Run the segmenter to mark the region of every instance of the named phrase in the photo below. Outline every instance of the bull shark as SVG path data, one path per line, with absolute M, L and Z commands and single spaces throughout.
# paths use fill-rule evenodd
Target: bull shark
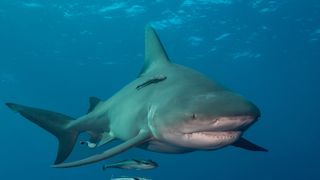
M 52 167 L 61 168 L 75 167 L 86 165 L 110 158 L 134 147 L 161 153 L 186 153 L 201 150 L 216 150 L 230 145 L 253 151 L 267 151 L 267 150 L 245 139 L 242 135 L 249 127 L 257 121 L 260 116 L 260 111 L 257 106 L 240 95 L 207 78 L 203 74 L 191 69 L 171 62 L 154 28 L 149 25 L 145 29 L 145 57 L 143 67 L 138 77 L 107 100 L 103 101 L 95 97 L 90 97 L 90 107 L 88 113 L 76 119 L 60 113 L 13 103 L 5 103 L 9 108 L 56 136 L 59 142 L 57 157 Z M 116 139 L 122 142 L 102 152 L 73 162 L 64 162 L 72 151 L 80 133 L 88 133 L 90 137 L 90 143 L 96 143 L 98 147 Z

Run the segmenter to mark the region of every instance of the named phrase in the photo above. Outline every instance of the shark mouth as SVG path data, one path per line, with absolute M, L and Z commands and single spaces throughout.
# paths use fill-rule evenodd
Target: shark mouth
M 169 133 L 166 134 L 166 139 L 179 146 L 197 149 L 217 149 L 232 144 L 238 140 L 241 136 L 244 130 L 245 130 L 255 121 L 255 117 L 251 116 L 233 116 L 229 117 L 219 117 L 212 119 L 207 120 L 205 119 L 195 119 L 185 123 L 184 125 L 180 126 L 179 130 Z
M 209 139 L 213 137 L 214 138 L 218 140 L 225 140 L 232 139 L 238 136 L 240 132 L 241 131 L 230 131 L 228 132 L 197 132 L 186 134 L 184 135 L 188 137 L 187 138 L 191 139 L 195 138 L 204 139 L 209 138 Z
M 201 132 L 196 132 L 183 134 L 181 138 L 181 143 L 186 146 L 191 147 L 198 149 L 217 149 L 233 143 L 238 140 L 242 133 L 241 131 L 223 131 L 219 132 L 215 131 L 205 131 Z

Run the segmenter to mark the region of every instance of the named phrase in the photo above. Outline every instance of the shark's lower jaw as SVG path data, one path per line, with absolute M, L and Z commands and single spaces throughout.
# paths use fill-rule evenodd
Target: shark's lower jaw
M 182 147 L 190 149 L 207 150 L 213 150 L 221 148 L 234 143 L 235 142 L 241 137 L 242 133 L 242 131 L 199 131 L 188 133 L 174 132 L 170 131 L 172 132 L 167 132 L 163 137 L 162 141 L 166 142 L 177 147 Z
M 196 149 L 217 149 L 233 143 L 237 140 L 238 140 L 242 133 L 241 131 L 205 131 L 201 132 L 196 132 L 183 134 L 180 141 L 181 145 Z
M 177 146 L 190 148 L 195 149 L 212 150 L 221 148 L 234 143 L 240 138 L 242 134 L 256 119 L 256 117 L 250 116 L 234 116 L 228 117 L 224 116 L 206 120 L 207 119 L 195 119 L 191 121 L 188 121 L 176 128 L 171 129 L 164 131 L 163 136 L 164 139 Z

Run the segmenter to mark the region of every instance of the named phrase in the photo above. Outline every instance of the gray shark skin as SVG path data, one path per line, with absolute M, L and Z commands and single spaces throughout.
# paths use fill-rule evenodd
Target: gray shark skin
M 39 126 L 56 136 L 59 141 L 59 148 L 55 163 L 52 167 L 61 168 L 82 166 L 104 160 L 121 153 L 133 147 L 137 147 L 152 151 L 166 153 L 185 153 L 200 150 L 216 150 L 230 145 L 254 151 L 268 151 L 252 143 L 242 137 L 243 133 L 260 117 L 260 111 L 254 104 L 243 97 L 227 89 L 198 72 L 183 66 L 175 64 L 170 61 L 158 36 L 151 26 L 146 26 L 145 31 L 145 62 L 139 76 L 109 99 L 104 101 L 94 97 L 90 98 L 90 105 L 89 112 L 83 116 L 76 119 L 59 113 L 12 103 L 6 103 L 7 106 Z M 122 140 L 122 143 L 103 152 L 77 161 L 63 163 L 71 152 L 79 134 L 85 132 L 91 136 L 90 142 L 101 146 L 115 139 Z

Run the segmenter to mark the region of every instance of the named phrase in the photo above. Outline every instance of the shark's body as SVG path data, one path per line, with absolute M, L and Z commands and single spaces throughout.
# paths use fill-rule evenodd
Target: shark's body
M 251 150 L 266 151 L 265 149 L 251 143 L 241 137 L 242 133 L 260 117 L 260 111 L 256 106 L 242 97 L 230 91 L 199 73 L 193 70 L 170 62 L 158 37 L 152 28 L 148 26 L 146 30 L 145 48 L 145 61 L 144 66 L 138 78 L 126 86 L 105 102 L 95 98 L 90 99 L 91 106 L 87 114 L 77 119 L 72 118 L 58 113 L 11 103 L 6 103 L 9 107 L 53 134 L 59 139 L 59 150 L 54 167 L 73 167 L 88 164 L 102 160 L 118 154 L 132 147 L 138 147 L 153 151 L 168 153 L 184 153 L 196 150 L 213 150 L 232 145 Z M 90 142 L 96 143 L 100 146 L 114 139 L 118 139 L 125 142 L 104 152 L 79 161 L 67 163 L 62 163 L 68 156 L 72 150 L 78 134 L 87 131 L 91 136 Z

